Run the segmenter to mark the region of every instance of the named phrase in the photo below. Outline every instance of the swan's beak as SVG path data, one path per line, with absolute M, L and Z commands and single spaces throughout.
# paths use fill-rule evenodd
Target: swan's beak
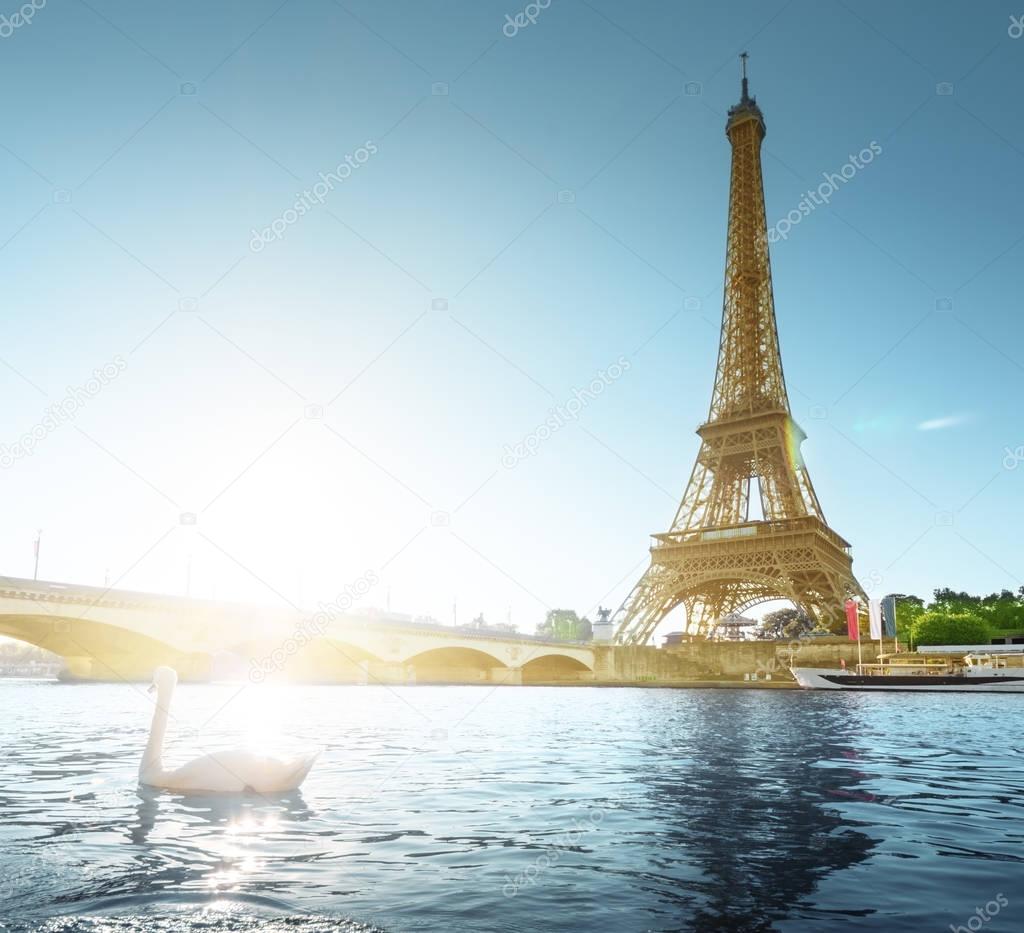
M 154 683 L 149 685 L 147 689 L 147 693 L 151 694 L 155 692 L 156 690 L 156 684 Z

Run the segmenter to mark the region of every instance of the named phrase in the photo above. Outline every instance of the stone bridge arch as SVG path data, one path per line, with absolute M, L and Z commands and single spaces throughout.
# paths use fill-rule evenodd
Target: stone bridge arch
M 509 666 L 493 654 L 479 648 L 456 645 L 446 645 L 421 651 L 403 660 L 403 665 L 416 683 L 466 683 L 496 681 L 500 682 L 503 675 L 509 671 Z
M 563 653 L 547 653 L 533 657 L 523 665 L 521 675 L 523 684 L 548 683 L 574 683 L 585 682 L 593 679 L 593 668 L 579 659 Z
M 210 657 L 207 653 L 182 651 L 161 640 L 119 626 L 71 616 L 46 613 L 36 614 L 0 615 L 0 634 L 50 651 L 63 659 L 68 680 L 150 681 L 154 667 L 166 665 L 175 667 L 183 680 L 206 679 L 210 673 Z
M 322 684 L 338 683 L 351 684 L 362 684 L 374 681 L 372 670 L 379 666 L 381 658 L 354 641 L 322 635 L 297 627 L 294 631 L 279 638 L 266 638 L 234 645 L 229 650 L 245 669 L 235 672 L 257 684 L 270 680 L 285 680 L 299 683 Z

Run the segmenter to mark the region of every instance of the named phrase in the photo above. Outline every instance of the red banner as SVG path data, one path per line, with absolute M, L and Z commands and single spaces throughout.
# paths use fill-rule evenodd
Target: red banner
M 857 601 L 851 599 L 846 601 L 845 607 L 848 629 L 848 637 L 852 640 L 859 640 L 860 636 L 859 634 L 858 605 Z

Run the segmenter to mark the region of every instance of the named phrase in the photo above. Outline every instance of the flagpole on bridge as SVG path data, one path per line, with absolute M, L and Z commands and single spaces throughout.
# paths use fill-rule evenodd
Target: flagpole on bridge
M 38 579 L 38 575 L 39 561 L 41 541 L 42 529 L 37 529 L 37 536 L 34 542 L 34 568 L 33 579 L 34 581 Z

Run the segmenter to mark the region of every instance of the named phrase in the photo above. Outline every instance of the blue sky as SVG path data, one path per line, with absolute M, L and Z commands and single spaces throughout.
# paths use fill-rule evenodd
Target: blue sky
M 721 303 L 729 158 L 723 115 L 738 97 L 738 52 L 749 49 L 751 87 L 766 115 L 765 186 L 770 223 L 873 141 L 882 151 L 772 248 L 776 307 L 793 412 L 810 437 L 802 449 L 830 524 L 854 544 L 855 569 L 869 591 L 993 590 L 1024 585 L 1020 522 L 1024 493 L 1024 428 L 1019 412 L 1024 376 L 1020 278 L 1024 206 L 1023 39 L 1009 35 L 1015 4 L 667 3 L 554 0 L 520 30 L 502 29 L 526 3 L 384 3 L 320 0 L 164 5 L 94 0 L 50 0 L 0 41 L 0 76 L 6 89 L 0 126 L 1 443 L 12 448 L 97 367 L 124 365 L 68 419 L 41 433 L 31 455 L 3 458 L 0 570 L 31 576 L 33 537 L 43 528 L 41 577 L 183 593 L 189 571 L 193 595 L 312 605 L 372 570 L 381 580 L 365 602 L 424 616 L 511 620 L 529 631 L 549 607 L 617 606 L 645 565 L 649 534 L 667 529 L 690 472 L 712 387 Z M 573 418 L 511 466 L 501 458 L 621 357 L 630 364 Z M 285 211 L 348 157 L 337 183 L 290 224 Z M 281 235 L 254 252 L 249 242 L 276 221 Z

